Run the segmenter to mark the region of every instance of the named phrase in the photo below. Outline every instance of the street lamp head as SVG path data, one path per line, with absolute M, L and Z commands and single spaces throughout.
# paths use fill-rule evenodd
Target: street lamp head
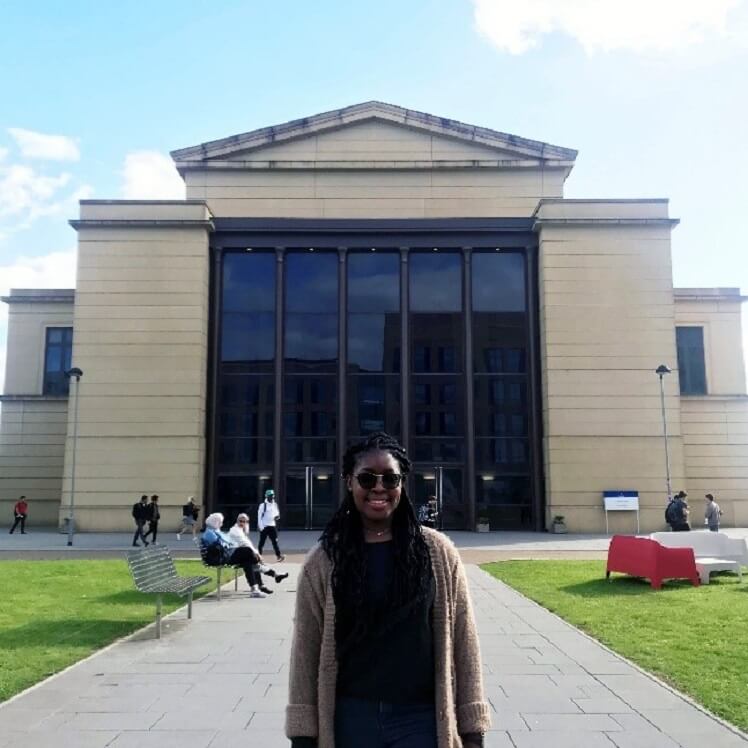
M 655 371 L 657 375 L 661 377 L 664 375 L 671 373 L 672 371 L 667 365 L 663 364 L 660 364 Z
M 74 367 L 64 372 L 65 376 L 69 378 L 75 377 L 78 381 L 83 374 L 82 370 L 78 367 Z

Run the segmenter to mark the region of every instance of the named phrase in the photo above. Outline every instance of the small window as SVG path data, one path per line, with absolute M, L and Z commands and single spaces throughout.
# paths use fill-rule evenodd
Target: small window
M 688 327 L 676 327 L 677 354 L 680 383 L 680 392 L 684 395 L 707 395 L 703 333 L 703 327 Z
M 64 373 L 71 368 L 73 330 L 72 326 L 65 328 L 47 328 L 45 346 L 45 366 L 44 371 L 43 394 L 48 395 L 67 395 L 69 391 L 69 380 Z

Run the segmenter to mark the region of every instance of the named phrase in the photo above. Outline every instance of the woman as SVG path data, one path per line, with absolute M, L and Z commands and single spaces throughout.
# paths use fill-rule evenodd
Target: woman
M 240 547 L 246 547 L 251 549 L 255 555 L 257 572 L 275 579 L 276 583 L 281 582 L 290 575 L 287 573 L 279 573 L 264 563 L 262 557 L 257 550 L 251 540 L 249 534 L 249 516 L 245 513 L 241 513 L 237 516 L 236 523 L 229 529 L 229 537 L 234 544 Z M 267 594 L 273 591 L 261 585 L 260 590 Z
M 466 578 L 458 553 L 448 538 L 419 524 L 403 483 L 411 465 L 404 450 L 390 435 L 379 433 L 348 449 L 343 458 L 343 474 L 348 492 L 344 501 L 323 532 L 320 544 L 307 556 L 298 581 L 286 730 L 294 748 L 474 748 L 484 745 L 482 734 L 490 726 L 489 707 L 483 695 L 479 647 Z

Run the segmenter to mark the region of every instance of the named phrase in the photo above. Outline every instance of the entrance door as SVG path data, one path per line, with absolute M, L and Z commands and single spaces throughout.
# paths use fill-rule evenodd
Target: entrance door
M 282 519 L 283 524 L 291 528 L 300 529 L 320 529 L 324 527 L 336 509 L 335 493 L 334 466 L 321 466 L 317 465 L 286 469 L 286 502 L 285 515 Z
M 439 515 L 437 525 L 438 529 L 464 529 L 467 525 L 467 510 L 463 482 L 463 468 L 435 465 L 433 466 L 417 466 L 413 472 L 413 494 L 411 498 L 417 508 L 427 501 L 430 496 L 435 496 Z

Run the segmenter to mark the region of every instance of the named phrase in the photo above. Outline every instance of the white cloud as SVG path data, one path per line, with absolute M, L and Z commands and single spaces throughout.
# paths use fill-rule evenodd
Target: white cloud
M 76 249 L 71 249 L 36 257 L 19 256 L 13 260 L 12 264 L 0 265 L 0 295 L 7 295 L 11 288 L 74 288 L 76 275 Z M 0 364 L 0 393 L 4 389 L 6 347 L 4 341 L 6 336 L 8 308 L 7 304 L 0 302 Z
M 501 50 L 518 55 L 536 46 L 543 36 L 558 31 L 575 39 L 589 52 L 623 50 L 638 52 L 673 50 L 729 34 L 728 17 L 731 11 L 745 4 L 746 0 L 474 0 L 476 29 Z
M 7 157 L 8 153 L 8 149 L 6 148 L 0 147 L 0 161 L 2 161 Z
M 123 171 L 123 179 L 122 194 L 125 199 L 185 199 L 185 185 L 170 158 L 158 152 L 152 151 L 139 151 L 130 153 L 126 156 Z
M 20 128 L 7 128 L 19 147 L 23 156 L 30 158 L 36 158 L 49 160 L 78 161 L 80 157 L 80 152 L 76 141 L 68 136 L 44 134 Z

